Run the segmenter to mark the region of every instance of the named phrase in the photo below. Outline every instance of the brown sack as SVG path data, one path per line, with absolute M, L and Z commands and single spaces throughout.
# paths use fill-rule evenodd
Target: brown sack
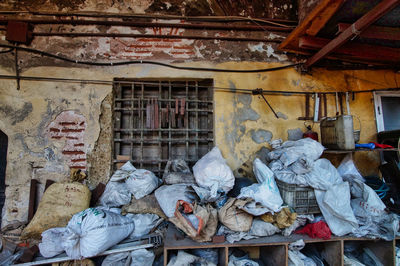
M 52 266 L 95 266 L 95 263 L 91 260 L 87 259 L 83 259 L 83 260 L 66 261 L 66 262 L 53 263 Z
M 202 242 L 211 241 L 216 232 L 218 223 L 217 210 L 212 207 L 209 203 L 205 206 L 201 206 L 196 204 L 193 205 L 182 200 L 179 200 L 176 207 L 175 216 L 168 219 L 177 227 L 186 233 L 190 237 L 194 240 L 198 242 Z M 196 229 L 188 218 L 187 219 L 188 215 L 193 215 L 192 218 L 197 219 L 198 226 Z
M 180 229 L 186 233 L 189 237 L 194 238 L 200 235 L 200 233 L 203 229 L 205 225 L 208 222 L 210 214 L 207 209 L 203 207 L 196 204 L 194 205 L 182 200 L 178 200 L 176 205 L 176 209 L 173 218 L 172 216 L 169 220 L 173 223 Z M 194 219 L 196 219 L 198 224 L 197 228 L 192 224 L 187 217 L 190 215 L 195 216 Z
M 241 209 L 251 200 L 244 200 L 232 198 L 229 198 L 225 205 L 218 211 L 218 217 L 220 222 L 228 228 L 234 231 L 245 232 L 249 231 L 251 227 L 253 219 L 253 216 L 249 214 Z
M 157 215 L 162 218 L 167 219 L 167 218 L 159 205 L 159 204 L 154 194 L 154 193 L 151 194 L 146 196 L 138 200 L 133 197 L 132 198 L 131 203 L 123 206 L 122 209 L 122 214 L 131 213 L 137 214 L 152 213 Z
M 33 218 L 26 228 L 22 231 L 21 239 L 30 239 L 28 238 L 40 239 L 42 232 L 48 229 L 56 227 L 65 227 L 74 214 L 89 208 L 91 193 L 87 186 L 79 183 L 54 183 L 46 190 L 40 202 L 37 210 Z
M 210 215 L 207 223 L 204 228 L 197 237 L 196 237 L 192 239 L 198 242 L 207 242 L 212 240 L 212 238 L 216 233 L 218 222 L 218 214 L 216 209 L 214 208 L 209 204 L 207 204 L 206 207 Z

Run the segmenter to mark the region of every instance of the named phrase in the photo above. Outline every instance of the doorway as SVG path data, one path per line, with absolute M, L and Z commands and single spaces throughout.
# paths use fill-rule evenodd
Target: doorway
M 8 139 L 8 138 L 6 134 L 0 130 L 0 210 L 2 210 L 4 205 L 5 197 L 5 179 L 7 160 Z M 0 215 L 0 225 L 1 223 L 1 213 Z

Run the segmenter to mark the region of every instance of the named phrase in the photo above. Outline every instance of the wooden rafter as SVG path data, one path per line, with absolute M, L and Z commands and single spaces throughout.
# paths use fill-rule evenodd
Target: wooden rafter
M 297 52 L 298 48 L 298 44 L 299 38 L 306 34 L 311 36 L 315 36 L 325 25 L 328 21 L 331 18 L 344 2 L 346 0 L 322 0 L 311 12 L 299 26 L 280 44 L 279 49 L 287 51 Z
M 326 56 L 334 51 L 344 44 L 353 37 L 358 35 L 380 18 L 400 3 L 400 0 L 384 0 L 381 2 L 366 14 L 359 19 L 343 32 L 333 39 L 314 55 L 306 61 L 305 66 L 310 67 Z
M 372 26 L 374 25 L 372 25 L 360 34 L 360 37 L 371 39 L 392 40 L 400 41 L 400 28 L 396 27 Z M 351 24 L 345 23 L 338 23 L 338 33 L 341 33 L 351 26 Z
M 344 59 L 355 62 L 396 63 L 400 62 L 400 49 L 381 46 L 349 42 L 339 48 L 333 53 L 328 56 L 328 58 L 335 59 Z M 301 49 L 314 50 L 319 50 L 329 43 L 330 40 L 328 39 L 306 36 L 299 38 L 299 46 Z

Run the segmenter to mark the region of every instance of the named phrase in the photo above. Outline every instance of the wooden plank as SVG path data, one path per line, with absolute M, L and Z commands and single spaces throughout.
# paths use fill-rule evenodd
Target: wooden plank
M 227 242 L 219 243 L 209 243 L 205 242 L 201 243 L 195 241 L 187 237 L 181 239 L 178 237 L 180 234 L 174 226 L 169 226 L 166 233 L 164 245 L 167 249 L 171 250 L 184 249 L 207 248 L 235 247 L 252 246 L 263 246 L 284 245 L 298 240 L 303 239 L 305 243 L 311 243 L 324 242 L 337 241 L 343 239 L 354 239 L 349 237 L 339 237 L 333 236 L 328 240 L 323 240 L 316 238 L 311 238 L 306 235 L 292 234 L 291 236 L 287 237 L 277 234 L 267 237 L 262 237 L 254 239 L 246 240 L 242 240 L 237 242 L 231 243 Z M 362 240 L 369 240 L 366 238 L 356 238 Z
M 229 265 L 228 264 L 228 255 L 229 257 L 228 251 L 228 247 L 223 247 L 225 248 L 220 248 L 219 251 L 219 261 L 218 265 L 225 266 Z
M 378 62 L 394 62 L 398 63 L 400 60 L 400 49 L 398 48 L 384 47 L 386 46 L 371 45 L 352 42 L 346 44 L 339 48 L 332 54 L 327 58 L 352 58 L 359 61 Z M 299 40 L 299 48 L 304 49 L 318 50 L 320 49 L 329 43 L 329 39 L 320 38 L 314 37 L 301 37 Z
M 359 36 L 363 38 L 372 39 L 393 40 L 400 40 L 400 28 L 396 27 L 391 27 L 377 26 L 371 25 L 366 29 L 362 32 L 361 32 Z M 351 24 L 345 23 L 338 23 L 338 33 L 341 33 L 351 26 Z
M 347 42 L 347 41 L 356 36 L 380 18 L 399 4 L 400 0 L 383 0 L 370 11 L 355 22 L 348 28 L 343 32 L 333 39 L 314 55 L 306 61 L 305 66 L 310 67 L 326 56 L 334 51 Z
M 131 160 L 131 156 L 127 155 L 117 155 L 117 160 L 120 161 L 125 161 L 123 162 L 119 162 L 115 165 L 117 165 L 117 169 L 121 168 L 127 161 Z
M 299 38 L 306 34 L 314 36 L 319 32 L 340 7 L 344 2 L 344 0 L 322 0 L 295 30 L 291 32 L 287 38 L 279 45 L 279 49 L 287 51 L 298 48 L 298 42 Z
M 38 180 L 34 179 L 32 179 L 30 183 L 30 192 L 29 197 L 28 216 L 28 222 L 30 222 L 34 216 L 34 215 L 36 211 L 36 202 L 37 186 Z

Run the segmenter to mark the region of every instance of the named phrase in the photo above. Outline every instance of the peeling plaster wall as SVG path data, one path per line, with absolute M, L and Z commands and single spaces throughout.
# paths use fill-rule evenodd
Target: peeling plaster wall
M 94 67 L 89 68 L 43 67 L 33 67 L 20 74 L 28 76 L 44 76 L 66 78 L 98 79 L 111 81 L 115 78 L 158 78 L 162 79 L 207 78 L 213 79 L 216 88 L 214 93 L 215 105 L 215 144 L 219 146 L 231 169 L 236 169 L 260 148 L 268 146 L 267 141 L 276 138 L 288 139 L 289 130 L 298 129 L 305 130 L 303 123 L 296 118 L 304 115 L 304 96 L 292 95 L 266 95 L 269 101 L 282 118 L 276 119 L 263 100 L 250 94 L 250 90 L 257 88 L 268 90 L 310 91 L 315 90 L 327 91 L 352 89 L 357 90 L 389 88 L 395 86 L 394 73 L 387 71 L 336 71 L 316 70 L 310 75 L 301 75 L 293 69 L 274 72 L 247 74 L 182 71 L 156 66 L 126 66 L 109 68 Z M 29 183 L 32 178 L 38 179 L 41 184 L 45 184 L 46 179 L 61 181 L 69 178 L 69 158 L 62 152 L 66 144 L 66 140 L 50 138 L 46 132 L 52 122 L 64 111 L 73 111 L 83 116 L 86 122 L 84 139 L 89 175 L 89 184 L 92 188 L 99 182 L 106 182 L 110 175 L 111 158 L 112 86 L 108 85 L 55 82 L 21 81 L 21 90 L 17 91 L 15 80 L 0 80 L 0 129 L 9 136 L 8 163 L 6 173 L 6 203 L 3 212 L 3 224 L 16 220 L 26 220 L 29 194 Z M 352 113 L 360 118 L 362 123 L 361 142 L 376 140 L 376 128 L 374 119 L 373 98 L 371 93 L 356 94 L 355 100 L 350 102 Z M 175 65 L 240 69 L 268 68 L 283 65 L 278 63 L 230 62 L 215 64 L 208 62 L 189 62 Z M 370 174 L 374 172 L 379 161 L 378 154 L 373 152 L 356 154 L 357 164 L 364 174 Z M 334 115 L 335 111 L 334 96 L 328 97 L 328 115 Z M 234 92 L 234 88 L 241 89 L 249 89 L 249 94 Z M 0 74 L 14 74 L 6 69 L 0 69 Z
M 100 182 L 107 182 L 110 176 L 112 153 L 112 85 L 38 81 L 21 81 L 21 90 L 16 90 L 16 82 L 12 80 L 0 80 L 0 130 L 7 134 L 9 139 L 6 175 L 6 201 L 3 210 L 3 225 L 15 220 L 27 220 L 30 179 L 38 179 L 42 192 L 46 180 L 62 181 L 69 179 L 69 166 L 77 165 L 86 169 L 89 174 L 88 184 L 92 189 Z M 18 57 L 22 75 L 29 76 L 99 80 L 111 81 L 115 78 L 156 79 L 213 79 L 215 87 L 215 141 L 232 169 L 237 169 L 261 148 L 268 146 L 268 141 L 279 138 L 285 139 L 298 137 L 304 129 L 303 121 L 296 120 L 300 116 L 304 116 L 305 101 L 302 95 L 266 95 L 280 119 L 275 117 L 261 98 L 251 95 L 251 90 L 257 88 L 268 90 L 311 91 L 361 90 L 397 87 L 392 71 L 336 71 L 314 70 L 312 75 L 300 75 L 294 68 L 273 72 L 245 74 L 185 71 L 151 65 L 137 65 L 106 67 L 83 66 L 20 52 Z M 296 61 L 294 56 L 277 51 L 277 41 L 282 40 L 288 34 L 271 32 L 260 32 L 202 31 L 204 35 L 260 38 L 266 36 L 272 42 L 239 42 L 174 39 L 80 38 L 45 37 L 35 38 L 29 47 L 65 56 L 73 59 L 90 61 L 151 60 L 182 66 L 239 69 L 252 69 L 276 67 Z M 225 14 L 217 9 L 217 1 L 179 1 L 146 0 L 138 1 L 78 0 L 68 1 L 48 0 L 26 1 L 7 1 L 0 4 L 2 10 L 43 7 L 43 10 L 68 10 L 122 12 L 167 12 L 171 14 L 210 14 L 210 9 L 216 14 Z M 355 100 L 350 103 L 352 113 L 359 117 L 362 123 L 361 142 L 375 141 L 376 133 L 372 93 L 356 94 Z M 192 35 L 192 30 L 165 28 L 133 28 L 85 26 L 81 28 L 86 32 L 171 34 Z M 355 155 L 359 168 L 366 174 L 373 174 L 379 161 L 378 153 L 362 152 Z M 290 0 L 275 1 L 268 13 L 271 17 L 289 18 L 295 6 L 290 6 Z M 14 55 L 2 53 L 0 63 L 0 75 L 14 75 Z M 57 135 L 63 131 L 83 129 L 70 124 L 76 120 L 58 119 L 65 111 L 80 119 L 78 126 L 84 121 L 84 129 L 71 135 Z M 36 31 L 75 31 L 76 27 L 65 26 L 37 26 Z M 328 96 L 328 115 L 335 115 L 334 98 Z M 83 157 L 73 158 L 71 153 L 78 151 Z M 67 137 L 77 137 L 80 142 L 70 142 Z M 236 92 L 235 89 L 245 89 L 249 92 Z M 276 14 L 270 15 L 276 6 Z

